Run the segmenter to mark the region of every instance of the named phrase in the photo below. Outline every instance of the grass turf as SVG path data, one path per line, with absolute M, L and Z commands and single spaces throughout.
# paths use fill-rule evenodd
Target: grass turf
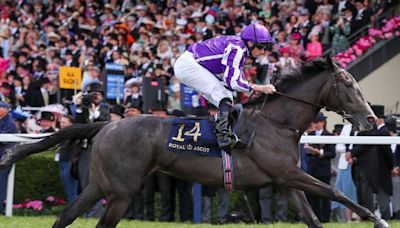
M 224 228 L 243 228 L 252 227 L 259 228 L 257 227 L 284 228 L 303 228 L 307 226 L 303 224 L 279 223 L 271 225 L 256 225 L 240 224 L 218 225 L 209 225 L 207 224 L 195 225 L 187 223 L 171 223 L 151 222 L 147 222 L 131 221 L 123 220 L 118 224 L 117 228 L 141 228 L 145 227 L 158 228 L 205 228 L 209 227 Z M 33 217 L 26 217 L 20 216 L 8 217 L 0 216 L 0 228 L 40 228 L 51 227 L 56 218 L 56 217 L 47 216 Z M 324 225 L 324 227 L 329 228 L 369 228 L 373 227 L 373 223 L 352 223 L 348 224 L 340 223 L 329 223 Z M 87 228 L 94 227 L 97 223 L 98 219 L 77 219 L 72 225 L 67 227 L 74 228 Z M 400 221 L 389 221 L 392 228 L 400 227 Z

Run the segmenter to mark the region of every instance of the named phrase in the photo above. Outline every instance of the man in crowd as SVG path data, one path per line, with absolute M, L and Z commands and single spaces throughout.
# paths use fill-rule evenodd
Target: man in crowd
M 10 108 L 8 104 L 4 102 L 0 101 L 0 134 L 11 133 L 18 133 L 17 127 L 16 124 L 9 113 Z M 11 169 L 11 165 L 9 168 L 3 169 L 0 170 L 0 214 L 4 213 L 4 202 L 6 198 L 7 187 L 8 175 Z M 0 143 L 0 158 L 2 157 L 6 150 L 8 148 L 12 145 L 10 144 L 4 143 Z
M 330 185 L 331 173 L 331 164 L 330 160 L 335 157 L 335 146 L 330 144 L 309 145 L 305 144 L 305 149 L 307 153 L 308 164 L 307 165 L 307 173 L 321 181 L 326 184 Z M 314 194 L 307 194 L 308 200 L 313 210 L 321 222 L 329 222 L 330 218 L 330 211 L 331 207 L 330 202 L 328 199 L 320 197 Z M 326 116 L 320 112 L 313 120 L 313 125 L 314 131 L 309 133 L 310 136 L 333 135 L 326 130 Z
M 356 186 L 357 192 L 358 203 L 371 211 L 375 211 L 374 202 L 374 194 L 376 194 L 376 199 L 381 215 L 383 219 L 390 219 L 390 209 L 389 204 L 392 193 L 392 187 L 391 172 L 393 168 L 393 160 L 390 145 L 355 145 L 350 153 L 346 153 L 346 159 L 351 163 L 353 163 L 353 178 Z M 362 136 L 390 136 L 389 132 L 384 122 L 384 106 L 380 105 L 371 105 L 371 107 L 378 119 L 372 130 L 361 132 L 357 135 Z
M 110 108 L 107 104 L 103 103 L 103 97 L 104 93 L 102 87 L 100 83 L 95 82 L 88 85 L 86 89 L 87 93 L 82 96 L 79 104 L 75 104 L 79 106 L 76 111 L 75 123 L 85 124 L 90 123 L 110 120 Z M 89 156 L 90 152 L 89 145 L 90 141 L 86 139 L 82 142 L 78 163 L 78 177 L 81 191 L 87 186 L 89 177 Z M 86 217 L 100 217 L 101 213 L 101 205 L 100 200 L 94 207 L 85 214 Z
M 161 196 L 160 221 L 173 221 L 173 213 L 171 209 L 172 202 L 171 201 L 171 177 L 159 171 L 157 171 L 145 177 L 144 184 L 144 189 L 143 193 L 144 197 L 145 213 L 145 220 L 151 221 L 155 221 L 155 209 L 154 204 L 155 194 L 157 187 L 160 192 Z M 168 116 L 167 110 L 165 108 L 161 103 L 162 102 L 157 102 L 157 105 L 151 110 L 151 114 L 163 118 L 167 118 Z

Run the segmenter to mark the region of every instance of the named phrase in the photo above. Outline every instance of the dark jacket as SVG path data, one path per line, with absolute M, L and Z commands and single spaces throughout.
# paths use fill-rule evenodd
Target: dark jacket
M 377 193 L 380 186 L 387 194 L 392 195 L 392 188 L 391 171 L 393 168 L 393 158 L 391 150 L 390 145 L 354 145 L 353 150 L 351 151 L 354 162 L 353 169 L 357 169 L 362 172 L 363 172 L 366 177 L 372 186 L 374 192 Z M 362 136 L 390 136 L 388 129 L 384 126 L 378 130 L 375 126 L 372 130 L 368 131 L 361 132 L 357 135 Z
M 396 148 L 395 152 L 393 154 L 394 166 L 396 167 L 400 167 L 400 145 L 397 145 Z
M 315 177 L 331 177 L 331 165 L 330 160 L 335 157 L 336 152 L 335 151 L 335 145 L 333 144 L 319 144 L 317 145 L 311 145 L 309 146 L 315 147 L 319 149 L 323 149 L 324 151 L 323 155 L 322 156 L 310 154 L 307 154 L 307 173 Z M 331 136 L 332 134 L 326 130 L 323 130 L 323 131 L 321 135 Z M 315 137 L 316 133 L 315 131 L 309 133 L 310 136 L 314 135 Z
M 81 109 L 81 111 L 79 112 L 77 111 L 75 118 L 74 123 L 80 123 L 85 124 L 93 122 L 108 121 L 110 120 L 110 107 L 105 103 L 100 103 L 100 107 L 99 110 L 100 114 L 98 118 L 94 119 L 94 121 L 91 121 L 89 118 L 89 110 L 85 108 Z
M 0 120 L 0 134 L 3 133 L 18 133 L 18 130 L 15 122 L 12 118 L 10 114 L 8 114 L 1 119 Z M 7 148 L 13 145 L 14 144 L 8 143 L 0 143 L 0 159 Z
M 45 104 L 43 96 L 41 92 L 40 88 L 39 88 L 31 91 L 31 93 L 27 103 L 28 103 L 29 106 L 34 107 L 41 107 L 45 106 Z M 55 104 L 57 100 L 57 98 L 56 94 L 49 94 L 49 104 Z

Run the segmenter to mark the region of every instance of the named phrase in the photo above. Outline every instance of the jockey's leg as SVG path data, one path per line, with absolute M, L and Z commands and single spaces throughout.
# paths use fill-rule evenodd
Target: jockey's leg
M 231 99 L 229 98 L 223 98 L 220 103 L 219 105 L 219 109 L 216 122 L 216 131 L 217 141 L 220 147 L 220 148 L 233 147 L 238 141 L 238 139 L 236 135 L 232 132 L 231 125 L 229 119 L 230 115 L 231 115 L 233 103 Z
M 232 133 L 229 121 L 229 117 L 232 109 L 233 97 L 232 92 L 225 88 L 222 82 L 212 73 L 195 61 L 192 53 L 187 51 L 177 59 L 174 66 L 175 75 L 179 81 L 193 88 L 200 93 L 210 102 L 215 106 L 219 108 L 219 112 L 217 118 L 217 124 L 216 128 L 217 132 L 217 140 L 221 148 L 235 145 L 237 141 L 237 137 Z

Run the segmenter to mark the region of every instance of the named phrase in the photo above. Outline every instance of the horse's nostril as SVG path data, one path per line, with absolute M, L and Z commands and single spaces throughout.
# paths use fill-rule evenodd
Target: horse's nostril
M 373 115 L 371 115 L 367 117 L 367 121 L 372 124 L 376 124 L 375 123 L 377 119 L 377 117 Z

